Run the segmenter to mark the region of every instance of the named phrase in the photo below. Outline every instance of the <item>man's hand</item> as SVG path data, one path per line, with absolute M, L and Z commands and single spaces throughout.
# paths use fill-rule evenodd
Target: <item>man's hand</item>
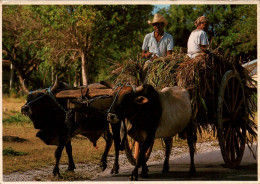
M 147 52 L 143 50 L 142 54 L 142 58 L 146 58 L 149 59 L 152 55 L 152 53 L 148 52 Z

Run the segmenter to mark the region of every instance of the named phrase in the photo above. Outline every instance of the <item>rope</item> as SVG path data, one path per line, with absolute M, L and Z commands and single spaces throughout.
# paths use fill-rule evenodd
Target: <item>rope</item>
M 110 112 L 112 109 L 117 98 L 119 93 L 123 87 L 122 85 L 119 90 L 118 90 L 114 99 L 110 107 L 107 112 L 107 113 L 111 113 Z

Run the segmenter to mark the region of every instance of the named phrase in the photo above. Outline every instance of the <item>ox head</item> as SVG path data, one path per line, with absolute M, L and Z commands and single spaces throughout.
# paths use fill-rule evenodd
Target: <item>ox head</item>
M 54 96 L 60 86 L 60 84 L 56 78 L 55 84 L 51 87 L 52 88 L 46 89 L 38 90 L 31 92 L 28 94 L 26 104 L 21 107 L 21 113 L 27 116 L 31 119 L 33 123 L 35 128 L 44 130 L 53 128 L 54 127 L 61 123 L 61 121 L 64 121 L 65 117 L 65 113 L 61 106 L 65 106 L 66 103 L 62 101 L 58 104 Z
M 35 103 L 39 104 L 39 102 L 41 102 L 45 99 L 45 95 L 47 95 L 48 91 L 48 89 L 43 89 L 39 90 L 33 91 L 28 94 L 26 104 L 21 107 L 21 112 L 22 114 L 30 117 L 31 113 L 32 115 L 32 110 L 30 106 Z M 52 88 L 50 90 L 52 94 L 56 89 L 57 91 L 58 85 L 58 81 L 56 77 L 56 80 Z
M 146 116 L 151 114 L 148 112 L 153 112 L 152 110 L 155 106 L 160 105 L 158 93 L 151 85 L 145 84 L 141 86 L 140 86 L 135 89 L 132 89 L 122 93 L 118 95 L 112 108 L 111 107 L 111 111 L 108 115 L 108 121 L 112 123 L 115 123 L 126 118 L 131 122 L 135 122 L 136 118 L 146 118 Z

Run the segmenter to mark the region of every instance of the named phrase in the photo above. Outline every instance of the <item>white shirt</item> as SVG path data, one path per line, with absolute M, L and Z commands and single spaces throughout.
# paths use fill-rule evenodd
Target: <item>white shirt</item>
M 207 36 L 206 32 L 202 30 L 197 30 L 197 29 L 195 30 L 191 33 L 189 38 L 188 41 L 188 45 L 187 43 L 188 51 L 187 49 L 188 55 L 189 57 L 194 58 L 197 54 L 202 52 L 202 50 L 200 46 L 201 45 L 209 45 L 208 37 Z
M 173 36 L 168 33 L 164 32 L 163 36 L 162 37 L 158 43 L 154 35 L 154 31 L 151 33 L 146 34 L 146 35 L 143 42 L 142 49 L 143 50 L 148 51 L 155 54 L 155 55 L 159 57 L 166 56 L 167 56 L 167 51 L 169 50 L 173 50 L 173 44 L 174 46 L 173 40 Z

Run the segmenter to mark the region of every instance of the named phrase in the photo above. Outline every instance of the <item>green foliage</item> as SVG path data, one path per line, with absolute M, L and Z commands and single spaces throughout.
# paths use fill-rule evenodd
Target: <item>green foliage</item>
M 18 123 L 27 122 L 31 122 L 31 120 L 27 117 L 18 112 L 19 113 L 17 113 L 6 118 L 3 118 L 3 123 Z
M 12 149 L 14 148 L 10 147 L 8 148 L 3 149 L 3 156 L 20 156 L 27 155 L 29 154 L 24 152 L 18 151 L 16 151 Z
M 257 9 L 257 5 L 172 5 L 168 10 L 162 10 L 161 13 L 163 13 L 168 20 L 169 24 L 168 31 L 173 35 L 174 39 L 175 46 L 183 47 L 187 48 L 187 41 L 191 32 L 195 29 L 194 21 L 199 17 L 203 15 L 208 17 L 210 23 L 208 33 L 209 40 L 213 49 L 220 47 L 223 51 L 230 50 L 231 56 L 235 56 L 239 59 L 242 56 L 242 60 L 246 61 L 249 59 L 253 59 L 257 58 L 256 52 L 257 23 L 257 15 L 256 17 Z
M 89 83 L 96 82 L 101 79 L 105 79 L 109 74 L 109 67 L 115 63 L 120 63 L 125 60 L 136 60 L 137 55 L 141 53 L 141 47 L 145 34 L 152 31 L 152 27 L 147 24 L 147 20 L 153 18 L 152 11 L 154 6 L 148 5 L 33 5 L 3 5 L 3 59 L 11 60 L 16 69 L 16 78 L 15 91 L 20 91 L 25 78 L 25 84 L 29 90 L 48 87 L 53 84 L 56 74 L 62 80 L 70 84 L 82 82 L 82 69 L 86 69 L 87 77 Z M 195 29 L 194 21 L 201 15 L 205 15 L 209 18 L 210 24 L 208 34 L 212 49 L 219 48 L 225 51 L 230 50 L 230 55 L 238 57 L 242 56 L 242 60 L 255 59 L 256 57 L 257 18 L 256 14 L 257 5 L 249 5 L 171 5 L 169 9 L 164 9 L 160 11 L 170 23 L 165 30 L 174 36 L 174 48 L 187 47 L 187 41 L 191 31 Z M 83 58 L 86 66 L 82 68 Z M 7 86 L 3 87 L 7 92 Z

